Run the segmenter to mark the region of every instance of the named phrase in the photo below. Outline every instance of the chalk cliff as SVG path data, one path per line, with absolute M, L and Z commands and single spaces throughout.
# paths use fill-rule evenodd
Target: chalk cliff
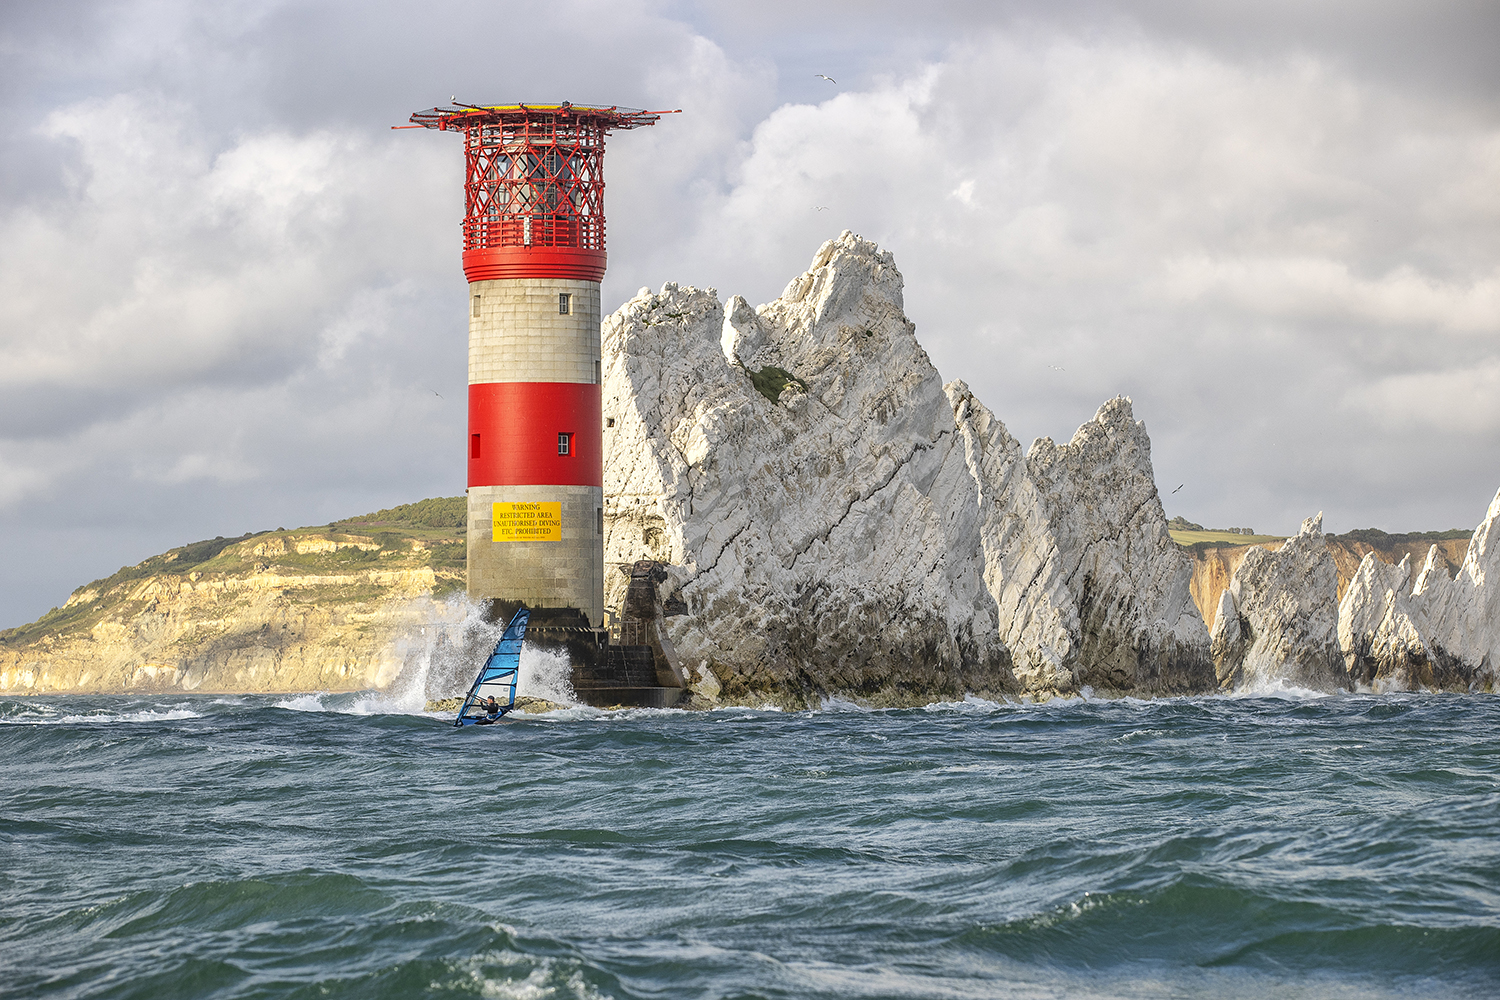
M 1339 641 L 1349 672 L 1355 681 L 1381 689 L 1494 690 L 1500 681 L 1500 522 L 1500 496 L 1498 492 L 1480 526 L 1475 530 L 1456 578 L 1446 571 L 1444 552 L 1434 544 L 1414 580 L 1410 556 L 1396 566 L 1385 565 L 1366 553 L 1339 607 Z
M 754 309 L 738 296 L 721 306 L 716 291 L 666 285 L 658 294 L 645 289 L 603 323 L 604 413 L 606 420 L 606 560 L 621 567 L 646 557 L 669 565 L 664 591 L 686 611 L 666 619 L 671 638 L 688 669 L 718 685 L 720 699 L 798 705 L 836 694 L 888 705 L 979 694 L 1071 692 L 1087 684 L 1104 691 L 1149 693 L 1211 688 L 1207 630 L 1191 601 L 1191 561 L 1171 543 L 1151 472 L 1148 438 L 1126 399 L 1111 400 L 1064 445 L 1039 439 L 1028 453 L 960 381 L 943 385 L 902 310 L 902 279 L 889 253 L 848 233 L 822 246 L 810 267 L 773 302 Z M 612 572 L 605 604 L 618 608 L 626 577 Z
M 1212 625 L 1221 597 L 1247 553 L 1255 548 L 1265 548 L 1273 552 L 1283 543 L 1278 541 L 1253 545 L 1193 545 L 1187 549 L 1193 561 L 1193 574 L 1190 587 L 1194 602 L 1207 625 Z
M 205 541 L 175 549 L 78 589 L 65 604 L 34 623 L 0 633 L 0 691 L 15 693 L 152 691 L 253 692 L 347 691 L 388 687 L 414 658 L 429 659 L 435 645 L 454 641 L 468 608 L 432 597 L 456 590 L 462 579 L 462 530 L 449 523 L 390 523 L 373 515 L 361 522 Z M 395 513 L 436 512 L 462 524 L 462 497 L 404 506 Z
M 1350 687 L 1338 643 L 1337 568 L 1325 542 L 1321 513 L 1303 522 L 1300 532 L 1275 551 L 1256 547 L 1247 552 L 1219 600 L 1211 632 L 1213 658 L 1220 685 L 1227 689 L 1262 688 L 1288 684 L 1329 691 Z
M 1221 685 L 1237 689 L 1283 684 L 1326 690 L 1495 690 L 1500 652 L 1500 548 L 1494 541 L 1500 501 L 1498 493 L 1484 520 L 1468 542 L 1456 577 L 1448 571 L 1460 542 L 1445 538 L 1428 545 L 1421 569 L 1414 573 L 1410 542 L 1402 538 L 1381 550 L 1353 539 L 1325 539 L 1321 532 L 1321 515 L 1304 523 L 1302 531 L 1275 552 L 1262 548 L 1247 550 L 1218 602 L 1212 630 L 1212 651 Z M 1338 567 L 1360 550 L 1364 554 L 1348 581 Z M 1386 561 L 1394 551 L 1403 555 L 1397 564 Z
M 1443 538 L 1433 541 L 1403 535 L 1387 536 L 1374 544 L 1356 535 L 1366 535 L 1372 532 L 1359 532 L 1346 535 L 1325 535 L 1325 542 L 1338 572 L 1338 599 L 1342 599 L 1366 555 L 1373 554 L 1376 560 L 1394 566 L 1410 555 L 1413 562 L 1422 563 L 1430 554 L 1435 556 L 1436 565 L 1453 575 L 1461 568 L 1470 538 Z M 1221 597 L 1245 555 L 1253 548 L 1278 549 L 1285 540 L 1276 540 L 1246 545 L 1197 543 L 1186 547 L 1193 560 L 1192 596 L 1205 621 L 1211 625 Z

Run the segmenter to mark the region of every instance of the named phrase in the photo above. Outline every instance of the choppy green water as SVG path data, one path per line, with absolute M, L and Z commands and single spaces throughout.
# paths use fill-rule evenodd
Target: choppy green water
M 980 703 L 875 713 L 834 705 L 820 712 L 566 712 L 492 728 L 455 731 L 428 717 L 382 713 L 378 699 L 111 699 L 0 699 L 0 995 L 22 997 L 485 997 L 750 998 L 1210 996 L 1500 996 L 1500 697 L 1353 696 L 1322 699 L 1225 699 L 1003 706 Z

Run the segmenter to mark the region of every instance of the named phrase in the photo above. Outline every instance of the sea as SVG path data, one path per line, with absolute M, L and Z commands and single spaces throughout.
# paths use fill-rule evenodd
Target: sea
M 832 700 L 806 712 L 741 707 L 707 711 L 565 709 L 461 731 L 420 703 L 381 695 L 0 697 L 0 996 L 65 998 L 682 998 L 1500 997 L 1500 697 L 1444 694 L 1316 694 L 1287 689 L 1253 696 L 997 703 L 976 699 L 891 711 Z

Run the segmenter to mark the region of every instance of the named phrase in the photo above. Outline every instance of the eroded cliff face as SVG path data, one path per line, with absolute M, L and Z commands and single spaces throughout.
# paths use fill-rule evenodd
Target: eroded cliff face
M 1494 691 L 1500 648 L 1500 547 L 1495 541 L 1500 499 L 1498 493 L 1485 519 L 1467 543 L 1457 575 L 1449 574 L 1455 543 L 1449 539 L 1428 546 L 1421 569 L 1416 572 L 1408 541 L 1391 547 L 1403 556 L 1395 565 L 1386 560 L 1392 553 L 1364 545 L 1362 559 L 1346 585 L 1336 563 L 1356 549 L 1345 541 L 1323 538 L 1320 517 L 1304 523 L 1302 531 L 1273 554 L 1259 548 L 1248 550 L 1219 601 L 1212 630 L 1213 652 L 1220 681 L 1226 688 L 1247 689 L 1282 684 L 1326 690 L 1407 690 Z
M 467 606 L 431 599 L 436 586 L 461 580 L 462 566 L 453 559 L 463 540 L 428 531 L 424 537 L 379 537 L 304 529 L 205 544 L 213 554 L 202 561 L 191 558 L 192 546 L 166 553 L 76 592 L 65 605 L 32 625 L 8 631 L 0 639 L 0 691 L 21 694 L 72 692 L 103 693 L 169 690 L 226 693 L 349 691 L 388 687 L 411 658 L 431 652 L 423 637 L 438 638 L 437 626 L 462 622 Z
M 1212 685 L 1207 632 L 1190 599 L 1191 562 L 1171 544 L 1151 473 L 1148 438 L 1126 399 L 1112 400 L 1066 444 L 1038 440 L 1028 453 L 960 381 L 943 386 L 902 310 L 902 280 L 889 253 L 847 232 L 825 246 L 778 300 L 755 309 L 737 296 L 721 307 L 716 292 L 668 285 L 655 295 L 646 289 L 604 322 L 604 413 L 606 420 L 606 559 L 619 566 L 649 557 L 669 564 L 668 600 L 683 600 L 688 612 L 666 619 L 671 638 L 688 668 L 713 677 L 722 699 L 800 705 L 828 695 L 847 695 L 878 704 L 904 704 L 965 694 L 1066 693 L 1087 684 L 1116 692 L 1202 691 Z M 606 604 L 619 608 L 626 578 L 610 572 Z
M 1378 546 L 1350 537 L 1325 535 L 1325 543 L 1338 573 L 1337 597 L 1340 601 L 1356 575 L 1365 556 L 1372 555 L 1379 562 L 1395 566 L 1406 557 L 1419 564 L 1433 554 L 1437 566 L 1452 575 L 1461 570 L 1469 539 L 1446 539 L 1435 542 L 1396 541 Z M 1194 545 L 1187 549 L 1193 559 L 1192 596 L 1206 623 L 1212 624 L 1222 594 L 1247 553 L 1254 547 L 1276 552 L 1284 541 L 1271 541 L 1248 545 Z
M 1339 606 L 1339 640 L 1348 670 L 1354 681 L 1380 689 L 1494 690 L 1500 681 L 1500 496 L 1498 492 L 1483 521 L 1471 538 L 1457 576 L 1449 575 L 1446 556 L 1438 545 L 1431 546 L 1420 570 L 1414 577 L 1410 555 L 1395 566 L 1386 565 L 1367 552 Z
M 1339 600 L 1343 598 L 1366 556 L 1373 555 L 1376 560 L 1394 566 L 1406 558 L 1420 567 L 1432 555 L 1435 567 L 1444 571 L 1451 577 L 1461 570 L 1469 544 L 1469 538 L 1446 539 L 1435 542 L 1395 542 L 1377 547 L 1366 542 L 1341 536 L 1328 536 L 1328 547 L 1339 573 Z
M 1219 601 L 1212 629 L 1212 651 L 1219 683 L 1226 689 L 1263 689 L 1286 685 L 1332 691 L 1350 687 L 1338 643 L 1337 570 L 1321 529 L 1322 513 L 1303 522 L 1300 532 L 1274 551 L 1257 547 L 1247 552 Z
M 1281 542 L 1252 545 L 1195 545 L 1188 550 L 1194 563 L 1190 587 L 1194 602 L 1206 624 L 1212 626 L 1221 597 L 1248 552 L 1255 548 L 1263 548 L 1274 551 L 1281 546 Z

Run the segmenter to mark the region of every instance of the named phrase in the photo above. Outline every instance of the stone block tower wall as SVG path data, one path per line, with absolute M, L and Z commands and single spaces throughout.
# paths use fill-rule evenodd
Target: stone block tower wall
M 600 352 L 600 295 L 598 282 L 555 278 L 478 280 L 470 283 L 468 518 L 468 592 L 474 597 L 524 601 L 530 607 L 573 607 L 584 611 L 595 626 L 603 620 L 602 445 L 599 374 Z M 525 505 L 559 504 L 557 524 L 553 525 L 549 508 L 540 505 L 536 519 L 528 519 Z M 501 506 L 501 532 L 495 532 L 496 504 Z M 543 535 L 537 541 L 518 536 L 529 530 Z

